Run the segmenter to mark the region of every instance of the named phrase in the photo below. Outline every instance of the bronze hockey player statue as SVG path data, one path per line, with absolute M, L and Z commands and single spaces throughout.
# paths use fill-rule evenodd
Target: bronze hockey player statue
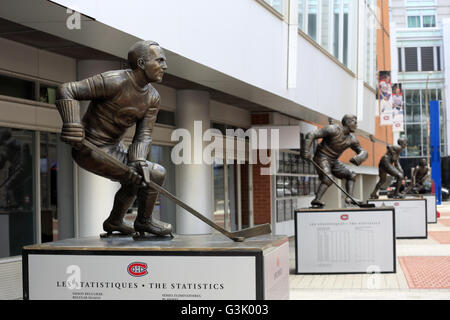
M 392 196 L 394 198 L 401 198 L 404 196 L 400 192 L 400 188 L 404 177 L 404 173 L 399 161 L 400 155 L 403 150 L 407 145 L 406 139 L 398 139 L 397 146 L 392 145 L 388 145 L 386 154 L 382 157 L 379 163 L 379 180 L 370 196 L 373 199 L 378 199 L 377 192 L 386 181 L 387 175 L 388 174 L 392 176 L 396 179 L 396 183 L 395 190 Z
M 429 169 L 427 165 L 427 159 L 424 158 L 420 159 L 419 164 L 413 169 L 412 176 L 412 192 L 416 194 L 419 194 L 424 192 L 426 188 L 425 183 L 429 176 Z
M 165 169 L 159 165 L 146 160 L 151 148 L 152 132 L 160 104 L 160 95 L 150 83 L 161 82 L 167 66 L 164 52 L 156 42 L 148 41 L 140 41 L 133 45 L 128 53 L 128 59 L 131 69 L 105 72 L 81 81 L 66 83 L 58 87 L 56 104 L 63 121 L 61 140 L 73 145 L 72 155 L 77 164 L 88 171 L 121 183 L 121 187 L 115 196 L 113 208 L 109 216 L 102 225 L 108 236 L 115 232 L 126 235 L 138 232 L 142 235 L 148 233 L 159 236 L 171 235 L 172 225 L 153 219 L 152 214 L 158 194 L 154 189 L 144 186 L 143 182 L 149 179 L 161 186 L 165 178 Z M 85 139 L 133 170 L 122 170 L 81 143 Z M 138 214 L 134 224 L 134 229 L 126 225 L 123 221 L 125 213 L 138 196 Z M 132 143 L 127 150 L 121 141 L 127 129 L 136 124 L 136 130 Z M 82 100 L 91 100 L 90 104 L 82 120 L 80 120 L 80 108 L 78 103 Z
M 330 179 L 331 174 L 337 178 L 346 180 L 346 189 L 348 194 L 352 196 L 356 175 L 340 161 L 338 159 L 345 150 L 351 148 L 357 155 L 352 158 L 350 162 L 358 166 L 367 159 L 368 153 L 361 146 L 354 134 L 357 128 L 357 117 L 353 115 L 345 115 L 342 120 L 342 124 L 334 124 L 326 126 L 319 130 L 308 133 L 305 138 L 305 142 L 301 152 L 303 158 L 313 161 L 321 170 L 318 171 L 319 178 L 321 183 L 316 191 L 315 199 L 311 201 L 311 206 L 319 208 L 326 205 L 320 200 L 328 188 L 333 182 Z M 313 141 L 322 138 L 322 142 L 318 146 L 312 160 L 310 151 Z M 346 203 L 350 204 L 354 203 L 350 197 L 346 197 Z

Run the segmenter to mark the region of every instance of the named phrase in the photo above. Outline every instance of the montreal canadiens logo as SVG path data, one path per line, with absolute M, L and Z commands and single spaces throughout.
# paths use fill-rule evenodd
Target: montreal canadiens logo
M 140 277 L 144 276 L 148 274 L 148 270 L 147 272 L 148 267 L 146 263 L 140 262 L 132 262 L 134 263 L 130 263 L 127 268 L 127 272 L 132 276 L 136 277 Z
M 395 206 L 399 206 L 400 205 L 399 202 L 395 202 L 394 205 Z
M 349 219 L 349 215 L 345 214 L 343 215 L 341 215 L 340 219 L 344 221 L 348 220 Z

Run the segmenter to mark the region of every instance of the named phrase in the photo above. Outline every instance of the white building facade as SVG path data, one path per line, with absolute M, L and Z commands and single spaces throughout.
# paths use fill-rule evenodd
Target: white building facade
M 419 158 L 427 157 L 427 126 L 426 101 L 436 100 L 440 101 L 441 133 L 441 156 L 448 156 L 449 126 L 450 114 L 448 110 L 450 94 L 449 90 L 450 76 L 449 70 L 450 56 L 450 2 L 445 0 L 390 0 L 392 79 L 392 83 L 401 83 L 403 88 L 405 104 L 405 129 L 404 134 L 408 141 L 408 147 L 403 156 L 404 165 L 408 168 L 415 165 Z
M 169 67 L 163 83 L 155 85 L 161 96 L 161 108 L 153 135 L 152 160 L 166 166 L 167 176 L 164 187 L 216 222 L 233 231 L 265 222 L 272 223 L 274 233 L 293 235 L 293 212 L 294 208 L 310 205 L 318 175 L 310 168 L 299 168 L 298 148 L 285 148 L 282 159 L 273 157 L 272 165 L 277 164 L 278 173 L 268 177 L 260 176 L 260 164 L 238 163 L 236 153 L 227 151 L 226 147 L 216 153 L 214 164 L 174 165 L 171 158 L 173 147 L 179 142 L 172 139 L 173 130 L 181 128 L 194 132 L 194 121 L 201 121 L 203 133 L 208 127 L 221 130 L 241 128 L 245 130 L 254 126 L 277 127 L 299 127 L 302 134 L 333 121 L 339 121 L 345 113 L 358 115 L 359 136 L 371 147 L 378 142 L 375 135 L 376 91 L 376 0 L 195 0 L 135 0 L 125 1 L 16 0 L 0 2 L 0 129 L 10 134 L 17 143 L 28 180 L 11 193 L 0 191 L 0 220 L 2 243 L 0 254 L 0 298 L 19 298 L 21 294 L 21 246 L 79 236 L 97 236 L 101 231 L 102 223 L 109 214 L 118 184 L 91 174 L 73 164 L 69 147 L 58 140 L 62 123 L 54 104 L 54 90 L 61 83 L 79 80 L 104 71 L 127 68 L 126 57 L 129 47 L 140 39 L 156 40 L 165 51 Z M 203 234 L 211 232 L 209 228 L 162 197 L 155 214 L 163 220 L 171 222 L 178 234 Z M 366 199 L 376 181 L 377 170 L 372 157 L 370 164 L 354 169 L 358 174 L 354 196 Z M 342 204 L 341 194 L 331 187 L 324 199 L 334 207 Z M 0 169 L 0 181 L 9 177 L 9 170 L 15 166 L 10 159 Z M 130 142 L 134 132 L 130 129 L 125 142 Z M 131 222 L 135 213 L 132 209 L 127 217 Z M 283 192 L 277 195 L 281 184 Z

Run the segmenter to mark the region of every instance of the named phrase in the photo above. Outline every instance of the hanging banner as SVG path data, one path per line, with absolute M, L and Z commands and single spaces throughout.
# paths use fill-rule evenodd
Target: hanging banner
M 393 132 L 400 132 L 404 131 L 404 104 L 402 86 L 401 84 L 394 84 L 393 86 L 392 103 L 392 116 L 393 128 Z
M 379 71 L 378 95 L 380 112 L 380 126 L 391 125 L 394 123 L 392 118 L 393 114 L 392 105 L 392 85 L 390 81 L 390 71 Z

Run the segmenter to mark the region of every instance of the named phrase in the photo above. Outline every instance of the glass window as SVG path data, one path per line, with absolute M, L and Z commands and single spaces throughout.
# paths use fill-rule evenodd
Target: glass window
M 23 246 L 35 243 L 35 225 L 33 183 L 34 185 L 33 169 L 34 135 L 32 131 L 4 128 L 0 128 L 0 235 L 0 258 L 5 257 L 20 255 Z
M 330 48 L 329 47 L 329 42 L 330 32 L 329 34 L 331 20 L 330 22 L 330 10 L 331 10 L 329 1 L 322 1 L 321 14 L 321 37 L 320 42 L 321 46 L 327 50 L 327 52 Z
M 304 0 L 298 0 L 298 25 L 299 29 L 303 30 L 303 23 L 304 5 Z
M 421 27 L 420 22 L 420 16 L 408 16 L 408 28 L 419 28 Z
M 418 71 L 418 59 L 417 48 L 415 47 L 408 47 L 404 49 L 405 51 L 405 71 L 407 72 L 411 72 Z
M 40 83 L 39 97 L 39 101 L 44 103 L 55 104 L 56 98 L 56 86 L 41 84 Z
M 44 243 L 58 240 L 58 226 L 57 203 L 57 195 L 58 191 L 57 182 L 58 169 L 57 152 L 57 135 L 54 133 L 48 133 L 42 132 L 40 135 L 40 176 L 41 210 L 41 241 Z
M 432 47 L 422 47 L 420 48 L 421 52 L 421 59 L 422 71 L 434 71 L 434 48 Z
M 21 79 L 3 75 L 0 75 L 0 95 L 10 96 L 13 97 L 31 100 L 35 100 L 35 83 L 32 81 Z
M 422 154 L 422 146 L 421 141 L 422 143 L 421 125 L 419 124 L 406 124 L 406 131 L 407 145 L 408 143 L 407 150 L 407 155 L 410 156 L 421 156 Z
M 318 9 L 317 4 L 317 0 L 310 0 L 308 3 L 308 34 L 313 40 L 317 41 L 317 13 Z
M 277 11 L 282 14 L 284 13 L 283 2 L 283 0 L 263 0 Z
M 423 18 L 423 27 L 425 28 L 436 27 L 436 17 L 433 15 L 424 15 Z
M 168 125 L 173 126 L 175 126 L 175 113 L 170 111 L 162 110 L 160 109 L 158 112 L 157 116 L 156 123 Z
M 343 60 L 342 62 L 346 65 L 348 65 L 348 55 L 349 35 L 349 7 L 348 0 L 344 0 L 344 11 L 343 20 L 344 18 L 343 24 L 344 22 L 343 29 L 344 29 L 343 34 Z
M 437 66 L 437 71 L 441 71 L 441 49 L 438 45 L 438 47 L 436 47 L 436 51 L 437 55 L 436 54 Z
M 334 4 L 333 15 L 334 19 L 333 24 L 333 54 L 337 59 L 339 56 L 339 36 L 340 16 L 340 1 L 338 0 L 334 0 Z

